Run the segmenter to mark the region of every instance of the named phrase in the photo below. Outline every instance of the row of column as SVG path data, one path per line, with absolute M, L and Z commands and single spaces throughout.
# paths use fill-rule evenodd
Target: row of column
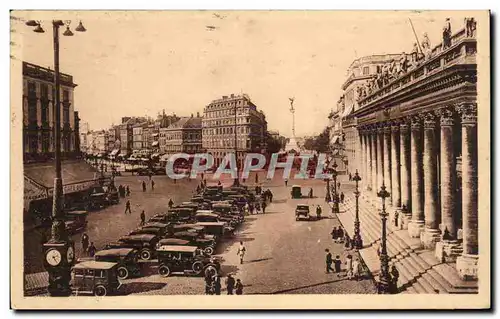
M 376 193 L 384 183 L 391 195 L 387 201 L 396 209 L 406 208 L 407 214 L 404 219 L 404 226 L 412 237 L 420 238 L 423 245 L 428 248 L 434 248 L 439 241 L 438 248 L 451 256 L 457 249 L 457 234 L 456 215 L 459 208 L 457 188 L 457 177 L 454 126 L 460 124 L 461 128 L 462 178 L 462 213 L 463 253 L 457 260 L 457 267 L 461 264 L 463 275 L 476 276 L 471 267 L 477 270 L 478 239 L 477 172 L 477 105 L 473 103 L 464 103 L 426 113 L 382 123 L 359 127 L 359 160 L 365 188 Z

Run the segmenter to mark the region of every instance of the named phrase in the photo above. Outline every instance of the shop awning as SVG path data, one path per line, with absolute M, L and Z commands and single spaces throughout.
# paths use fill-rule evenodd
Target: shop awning
M 159 142 L 158 141 L 154 141 L 154 143 L 153 141 L 151 145 L 154 147 L 154 146 L 158 146 L 159 144 Z

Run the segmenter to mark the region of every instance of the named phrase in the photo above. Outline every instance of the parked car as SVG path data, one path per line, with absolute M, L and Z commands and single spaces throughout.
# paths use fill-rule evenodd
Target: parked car
M 224 222 L 198 222 L 194 224 L 198 226 L 203 226 L 204 228 L 205 233 L 210 235 L 214 235 L 216 239 L 221 238 L 225 235 L 227 231 L 231 231 L 229 230 Z
M 303 204 L 299 204 L 298 206 L 297 204 L 295 211 L 296 221 L 303 220 L 311 220 L 309 205 Z
M 113 262 L 118 264 L 116 271 L 119 279 L 127 279 L 131 275 L 135 276 L 140 275 L 141 271 L 139 266 L 137 262 L 138 261 L 137 250 L 130 248 L 116 248 L 103 250 L 97 252 L 94 257 L 96 261 Z
M 97 193 L 92 193 L 89 197 L 89 201 L 88 206 L 89 210 L 95 210 L 107 207 L 109 203 L 108 199 L 108 195 L 104 192 L 95 192 Z
M 293 199 L 300 198 L 302 197 L 301 190 L 301 186 L 297 185 L 293 185 L 291 191 L 291 198 Z
M 160 246 L 157 251 L 159 266 L 158 271 L 161 276 L 166 277 L 170 276 L 174 272 L 186 274 L 201 275 L 214 275 L 220 272 L 220 264 L 216 258 L 212 257 L 208 257 L 200 254 L 198 247 L 194 246 Z
M 118 248 L 133 248 L 138 250 L 140 259 L 145 260 L 149 260 L 153 258 L 155 253 L 156 244 L 158 243 L 159 239 L 156 235 L 148 234 L 137 234 L 135 235 L 122 236 L 117 242 L 108 243 L 105 247 L 105 249 Z
M 215 249 L 215 244 L 213 240 L 207 240 L 197 237 L 195 234 L 189 233 L 186 234 L 181 234 L 177 236 L 170 238 L 161 239 L 158 244 L 160 246 L 195 246 L 202 250 L 205 254 L 210 256 L 214 253 Z M 187 232 L 182 232 L 185 233 Z
M 104 187 L 104 190 L 107 195 L 108 204 L 118 204 L 119 202 L 119 198 L 118 189 L 117 191 L 116 187 Z
M 167 233 L 167 229 L 169 225 L 167 224 L 156 222 L 149 222 L 144 225 L 130 232 L 129 235 L 144 234 L 151 234 L 155 235 L 160 238 L 164 237 Z
M 87 221 L 88 212 L 87 211 L 83 211 L 79 210 L 81 211 L 70 211 L 65 213 L 66 220 L 65 222 L 66 230 L 67 230 L 69 234 L 74 234 L 82 230 L 86 227 L 88 222 Z
M 117 294 L 121 286 L 117 273 L 118 263 L 98 261 L 84 261 L 73 266 L 72 271 L 72 279 L 71 285 L 72 289 L 75 294 L 86 293 L 94 294 L 96 296 L 103 296 Z

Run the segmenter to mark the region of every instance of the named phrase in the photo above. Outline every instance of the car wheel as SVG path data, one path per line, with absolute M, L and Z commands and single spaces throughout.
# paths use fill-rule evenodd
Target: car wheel
M 197 261 L 192 264 L 192 269 L 196 275 L 200 274 L 203 270 L 203 263 L 201 261 Z
M 94 295 L 97 296 L 105 296 L 107 295 L 107 291 L 105 287 L 103 285 L 99 285 L 94 288 Z
M 210 246 L 206 247 L 205 246 L 204 252 L 208 255 L 212 255 L 214 252 L 214 248 Z
M 150 250 L 145 248 L 146 249 L 143 249 L 140 253 L 140 255 L 141 259 L 146 260 L 150 260 L 151 258 L 151 252 Z
M 166 265 L 161 265 L 158 270 L 159 274 L 163 277 L 167 277 L 169 276 L 171 272 L 170 268 Z
M 217 269 L 213 266 L 207 266 L 205 269 L 204 274 L 205 272 L 205 276 L 209 276 L 207 275 L 213 276 L 217 274 Z
M 122 279 L 127 279 L 129 277 L 129 273 L 128 269 L 124 266 L 120 266 L 117 270 L 117 274 L 118 278 L 124 280 Z

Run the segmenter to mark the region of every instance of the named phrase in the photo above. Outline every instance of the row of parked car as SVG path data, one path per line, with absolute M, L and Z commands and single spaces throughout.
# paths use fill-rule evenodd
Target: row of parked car
M 117 241 L 106 244 L 103 250 L 97 252 L 92 260 L 85 258 L 74 267 L 74 283 L 78 286 L 84 285 L 85 270 L 102 271 L 98 268 L 102 266 L 107 267 L 106 273 L 115 272 L 117 280 L 109 280 L 109 275 L 100 277 L 86 276 L 91 285 L 86 284 L 85 291 L 100 295 L 107 294 L 109 290 L 115 291 L 119 286 L 119 279 L 125 279 L 134 276 L 140 276 L 146 273 L 148 269 L 155 268 L 161 276 L 167 277 L 173 274 L 200 275 L 214 275 L 220 272 L 220 266 L 221 258 L 213 256 L 219 243 L 226 237 L 231 237 L 236 228 L 244 222 L 245 217 L 243 208 L 247 202 L 254 201 L 259 198 L 245 187 L 232 187 L 224 190 L 221 186 L 208 186 L 189 201 L 176 205 L 164 212 L 156 214 L 149 219 L 145 224 L 131 231 L 128 235 L 120 237 Z M 102 279 L 111 284 L 108 288 L 102 286 Z M 110 262 L 115 265 L 110 268 Z

